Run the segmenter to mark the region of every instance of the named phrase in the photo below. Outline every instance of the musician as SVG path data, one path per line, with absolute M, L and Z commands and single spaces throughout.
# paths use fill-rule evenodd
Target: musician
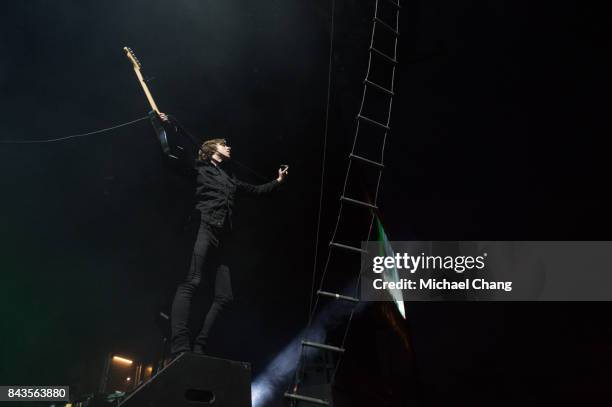
M 185 280 L 179 284 L 172 304 L 171 317 L 172 336 L 171 341 L 171 353 L 173 357 L 183 352 L 192 350 L 197 353 L 204 354 L 211 329 L 221 312 L 233 300 L 230 272 L 226 262 L 228 258 L 227 243 L 232 227 L 231 220 L 236 192 L 245 192 L 259 195 L 271 192 L 287 179 L 289 166 L 282 166 L 278 171 L 278 177 L 273 181 L 260 185 L 252 185 L 239 180 L 226 170 L 225 163 L 231 159 L 231 148 L 224 139 L 213 139 L 205 141 L 201 146 L 195 166 L 197 172 L 196 207 L 201 214 L 201 220 L 193 252 L 190 266 Z M 214 288 L 214 296 L 212 304 L 206 315 L 203 325 L 191 349 L 190 342 L 190 332 L 187 325 L 192 299 L 205 278 L 210 280 Z M 169 120 L 167 115 L 160 113 L 160 117 L 164 122 Z

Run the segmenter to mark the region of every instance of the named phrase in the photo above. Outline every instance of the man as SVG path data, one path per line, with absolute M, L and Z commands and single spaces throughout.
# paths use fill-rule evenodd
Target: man
M 256 194 L 264 194 L 270 192 L 287 179 L 289 166 L 282 166 L 278 171 L 278 177 L 269 183 L 258 185 L 252 185 L 239 180 L 225 170 L 223 164 L 231 159 L 231 148 L 224 139 L 212 139 L 204 142 L 199 151 L 195 166 L 197 172 L 196 207 L 201 214 L 201 220 L 193 252 L 189 270 L 185 279 L 178 287 L 172 304 L 171 317 L 172 336 L 171 341 L 171 353 L 173 357 L 183 352 L 192 350 L 190 343 L 190 332 L 187 325 L 192 299 L 205 278 L 213 277 L 211 282 L 214 286 L 214 298 L 200 331 L 194 342 L 193 352 L 204 354 L 212 326 L 221 312 L 233 300 L 230 271 L 226 263 L 228 256 L 226 244 L 231 231 L 231 219 L 236 193 L 240 191 Z M 161 120 L 168 121 L 168 117 L 161 112 Z

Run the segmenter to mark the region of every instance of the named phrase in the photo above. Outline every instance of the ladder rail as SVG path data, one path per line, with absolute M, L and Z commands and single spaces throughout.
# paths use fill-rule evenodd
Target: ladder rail
M 391 130 L 390 125 L 392 111 L 396 70 L 398 59 L 397 51 L 399 32 L 399 11 L 401 7 L 398 0 L 383 0 L 395 6 L 395 28 L 378 17 L 379 4 L 380 0 L 376 0 L 371 29 L 370 42 L 368 50 L 368 61 L 356 123 L 354 139 L 350 153 L 338 209 L 338 213 L 327 252 L 327 257 L 324 263 L 315 301 L 309 316 L 306 331 L 310 330 L 319 305 L 319 298 L 326 297 L 340 299 L 356 304 L 360 301 L 357 296 L 353 297 L 329 292 L 323 289 L 330 266 L 332 251 L 334 247 L 362 253 L 367 250 L 336 242 L 336 238 L 343 214 L 344 203 L 359 205 L 370 211 L 370 219 L 366 241 L 370 241 L 377 209 L 377 205 L 384 165 L 384 156 L 388 134 Z M 305 362 L 304 353 L 304 346 L 317 348 L 323 351 L 334 351 L 339 353 L 332 375 L 331 383 L 333 383 L 344 353 L 344 348 L 356 307 L 354 305 L 347 320 L 347 324 L 340 347 L 308 341 L 302 341 L 293 392 L 285 392 L 285 397 L 298 401 L 323 405 L 329 405 L 329 401 L 297 394 Z M 357 161 L 377 167 L 377 175 L 373 204 L 347 197 L 347 188 L 353 161 Z M 380 161 L 376 161 L 356 154 L 356 144 L 360 133 L 362 121 L 383 128 L 384 132 L 381 142 Z M 363 114 L 364 107 L 369 87 L 384 92 L 389 98 L 385 123 L 373 119 Z M 392 63 L 390 87 L 387 88 L 369 79 L 375 61 L 373 55 L 377 55 Z M 394 34 L 393 55 L 388 55 L 376 47 L 374 43 L 374 37 L 377 24 Z M 365 269 L 365 256 L 361 256 L 361 262 L 356 280 L 355 293 L 358 293 L 360 282 Z

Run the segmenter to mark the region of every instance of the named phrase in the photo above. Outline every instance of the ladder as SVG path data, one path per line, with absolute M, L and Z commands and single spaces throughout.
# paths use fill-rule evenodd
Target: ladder
M 308 374 L 306 367 L 306 351 L 326 353 L 323 359 L 326 366 L 333 359 L 331 374 L 322 374 L 330 390 L 344 352 L 347 335 L 356 307 L 360 302 L 358 294 L 359 285 L 364 266 L 365 250 L 360 243 L 369 241 L 378 208 L 377 202 L 384 163 L 384 149 L 389 134 L 396 69 L 398 65 L 397 50 L 399 35 L 399 0 L 375 0 L 370 39 L 367 70 L 363 83 L 363 90 L 359 110 L 356 116 L 356 126 L 352 146 L 349 154 L 343 188 L 339 200 L 339 210 L 314 303 L 311 307 L 305 338 L 307 338 L 323 300 L 330 300 L 343 303 L 350 308 L 346 321 L 344 333 L 339 343 L 328 343 L 305 339 L 301 343 L 299 360 L 294 381 L 284 396 L 293 406 L 309 405 L 332 406 L 333 402 L 330 391 L 325 395 L 308 393 L 309 386 L 302 386 L 304 376 Z M 330 267 L 332 260 L 342 255 L 361 260 L 353 276 L 358 280 L 353 294 L 341 292 L 344 287 L 338 281 L 346 280 L 347 275 L 342 275 L 341 270 Z M 363 233 L 354 233 L 363 226 Z M 334 283 L 331 277 L 337 278 Z

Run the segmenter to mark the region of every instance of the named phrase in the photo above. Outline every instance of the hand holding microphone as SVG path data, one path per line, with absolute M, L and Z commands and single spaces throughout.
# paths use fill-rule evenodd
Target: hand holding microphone
M 288 170 L 289 166 L 284 164 L 282 165 L 281 165 L 278 171 L 278 176 L 277 181 L 280 182 L 284 182 L 284 181 L 288 175 Z

